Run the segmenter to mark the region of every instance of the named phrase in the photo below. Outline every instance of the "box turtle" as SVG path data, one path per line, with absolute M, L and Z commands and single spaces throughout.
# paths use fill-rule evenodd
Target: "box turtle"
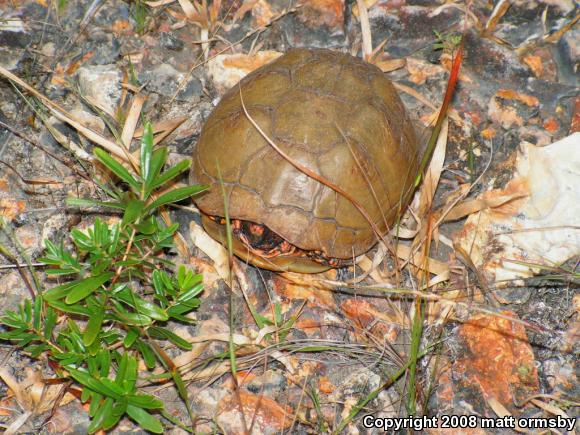
M 224 202 L 220 181 L 220 172 L 227 198 L 236 255 L 260 267 L 278 271 L 317 272 L 347 264 L 355 257 L 368 251 L 376 243 L 376 237 L 368 222 L 348 199 L 300 171 L 274 149 L 251 123 L 243 110 L 240 93 L 250 116 L 273 141 L 293 159 L 346 191 L 360 203 L 384 234 L 405 208 L 412 194 L 420 154 L 414 126 L 392 84 L 377 67 L 349 55 L 323 49 L 293 49 L 272 62 L 252 72 L 226 93 L 208 118 L 193 154 L 192 183 L 210 184 L 210 189 L 195 200 L 202 214 L 202 223 L 211 236 L 223 242 L 225 238 Z

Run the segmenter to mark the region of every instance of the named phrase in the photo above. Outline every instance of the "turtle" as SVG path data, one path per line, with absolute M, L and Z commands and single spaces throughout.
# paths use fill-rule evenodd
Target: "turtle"
M 354 258 L 370 250 L 378 239 L 369 223 L 351 201 L 324 183 L 309 176 L 277 152 L 251 121 L 255 122 L 272 141 L 295 161 L 347 192 L 361 205 L 384 235 L 405 209 L 413 193 L 421 152 L 414 121 L 408 114 L 392 83 L 379 68 L 351 55 L 327 49 L 295 48 L 250 73 L 224 95 L 205 122 L 194 150 L 190 182 L 210 185 L 209 189 L 194 200 L 202 215 L 202 225 L 211 236 L 225 244 L 226 236 L 224 193 L 232 225 L 233 247 L 237 256 L 259 267 L 277 271 L 314 273 L 351 264 Z

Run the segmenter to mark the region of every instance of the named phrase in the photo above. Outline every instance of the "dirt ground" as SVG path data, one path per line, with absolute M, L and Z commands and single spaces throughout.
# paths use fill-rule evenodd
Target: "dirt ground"
M 196 421 L 194 426 L 176 389 L 168 384 L 145 387 L 164 401 L 166 411 L 195 433 L 412 433 L 577 433 L 580 420 L 580 302 L 578 262 L 580 256 L 578 175 L 580 171 L 579 6 L 574 0 L 450 1 L 418 0 L 272 0 L 174 1 L 0 0 L 0 66 L 46 96 L 45 101 L 1 74 L 0 85 L 0 311 L 14 310 L 30 294 L 26 279 L 33 282 L 32 269 L 42 289 L 55 286 L 40 261 L 46 241 L 66 241 L 72 229 L 89 227 L 105 211 L 67 206 L 66 198 L 103 198 L 94 180 L 101 177 L 90 158 L 97 143 L 57 113 L 65 111 L 80 124 L 115 142 L 109 124 L 121 130 L 136 94 L 144 97 L 141 113 L 155 125 L 173 125 L 164 141 L 172 164 L 191 157 L 205 122 L 225 91 L 247 73 L 294 47 L 328 48 L 362 57 L 380 67 L 395 84 L 408 111 L 421 131 L 434 119 L 445 95 L 453 58 L 452 35 L 462 35 L 463 62 L 449 113 L 448 140 L 439 147 L 432 166 L 437 188 L 423 190 L 414 202 L 415 220 L 409 213 L 401 220 L 411 235 L 399 234 L 402 253 L 397 261 L 383 248 L 374 248 L 353 266 L 314 275 L 275 273 L 236 261 L 234 290 L 228 286 L 226 252 L 204 234 L 197 209 L 190 201 L 168 211 L 184 241 L 168 254 L 175 263 L 185 265 L 204 275 L 204 291 L 192 325 L 170 324 L 176 334 L 195 345 L 187 353 L 166 342 L 162 345 L 171 357 L 188 364 L 182 372 Z M 48 392 L 48 380 L 56 376 L 46 357 L 33 359 L 5 340 L 0 343 L 0 428 L 18 428 L 16 433 L 87 433 L 89 407 L 76 398 Z M 227 355 L 232 317 L 239 370 L 234 383 Z M 111 433 L 139 432 L 134 421 L 124 417 Z M 428 226 L 430 244 L 408 263 L 411 246 L 426 246 L 419 238 Z M 184 429 L 161 417 L 166 433 L 185 433 Z M 257 325 L 255 312 L 275 323 L 277 328 Z M 409 363 L 413 344 L 418 342 L 422 356 Z M 420 337 L 413 337 L 413 324 L 422 315 Z

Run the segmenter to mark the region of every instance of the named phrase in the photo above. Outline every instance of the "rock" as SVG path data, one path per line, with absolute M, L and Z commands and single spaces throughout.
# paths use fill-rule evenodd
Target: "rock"
M 31 37 L 27 30 L 23 21 L 18 18 L 4 18 L 0 24 L 0 47 L 7 48 L 25 48 L 31 41 Z
M 17 310 L 21 302 L 26 298 L 31 296 L 23 280 L 18 271 L 15 269 L 8 272 L 2 271 L 0 277 L 0 297 L 2 301 L 0 309 L 0 315 L 10 310 Z
M 15 237 L 18 241 L 20 245 L 24 250 L 25 254 L 31 258 L 35 258 L 37 256 L 42 252 L 43 248 L 41 244 L 42 239 L 37 228 L 33 225 L 26 225 L 21 227 L 20 227 L 15 230 Z
M 580 254 L 580 233 L 574 229 L 580 225 L 580 198 L 577 187 L 580 183 L 580 133 L 575 133 L 562 140 L 545 147 L 537 147 L 526 142 L 521 144 L 516 165 L 517 174 L 503 189 L 484 192 L 482 198 L 489 204 L 498 203 L 469 216 L 462 231 L 456 237 L 456 242 L 469 252 L 472 260 L 490 282 L 498 283 L 498 286 L 514 285 L 513 280 L 524 277 L 531 277 L 540 270 L 542 265 L 552 267 Z
M 186 75 L 167 63 L 163 63 L 142 72 L 139 78 L 141 82 L 145 84 L 148 90 L 172 98 L 179 88 Z M 200 79 L 194 74 L 190 74 L 184 87 L 182 85 L 177 95 L 177 100 L 186 101 L 190 102 L 194 99 L 198 99 L 202 94 L 203 87 Z
M 221 428 L 228 434 L 243 434 L 247 428 L 249 428 L 253 421 L 253 429 L 252 434 L 257 435 L 273 435 L 282 432 L 292 424 L 293 420 L 293 416 L 290 408 L 286 407 L 286 409 L 273 400 L 263 395 L 256 395 L 239 390 L 239 394 L 231 394 L 221 401 L 219 405 L 219 412 L 216 419 Z M 242 421 L 242 413 L 245 417 L 246 424 L 244 425 Z M 243 414 L 239 409 L 241 403 Z
M 121 83 L 122 75 L 118 68 L 114 65 L 94 65 L 81 67 L 78 72 L 78 78 L 81 91 L 86 98 L 93 104 L 111 116 L 115 117 L 115 114 L 120 101 L 121 93 Z
M 267 370 L 265 373 L 252 379 L 246 386 L 247 389 L 252 392 L 258 394 L 263 394 L 271 397 L 275 396 L 284 390 L 286 386 L 286 379 L 283 374 L 275 370 Z
M 159 34 L 159 43 L 164 49 L 175 51 L 179 51 L 183 50 L 184 46 L 184 42 L 176 37 L 173 33 L 169 32 L 164 32 Z
M 224 54 L 216 56 L 208 61 L 208 74 L 216 89 L 220 95 L 238 83 L 241 79 L 254 70 L 263 65 L 270 62 L 279 57 L 282 53 L 275 51 L 262 51 L 254 55 L 236 54 Z

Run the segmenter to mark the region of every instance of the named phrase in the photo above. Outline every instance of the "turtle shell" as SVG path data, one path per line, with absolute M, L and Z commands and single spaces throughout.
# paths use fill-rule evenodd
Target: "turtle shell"
M 249 121 L 242 107 L 240 93 L 250 115 L 270 138 L 293 159 L 348 192 L 362 205 L 380 230 L 385 233 L 405 208 L 411 196 L 420 154 L 413 124 L 392 84 L 377 67 L 353 56 L 323 49 L 293 49 L 272 62 L 252 72 L 226 93 L 206 122 L 194 152 L 191 182 L 209 184 L 211 189 L 194 200 L 204 214 L 224 216 L 224 201 L 220 183 L 221 176 L 227 197 L 230 217 L 262 224 L 292 244 L 306 251 L 320 251 L 329 258 L 348 259 L 368 251 L 377 240 L 367 220 L 347 199 L 299 170 L 281 156 Z

